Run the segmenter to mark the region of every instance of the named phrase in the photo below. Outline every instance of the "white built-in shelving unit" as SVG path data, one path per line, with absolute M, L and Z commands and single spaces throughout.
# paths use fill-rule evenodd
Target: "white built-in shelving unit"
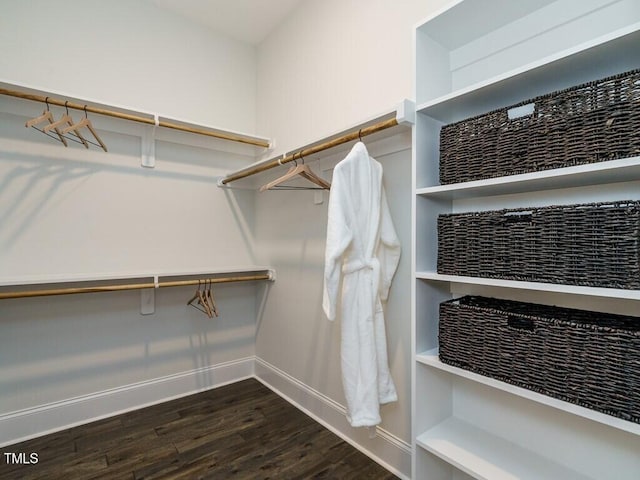
M 441 126 L 554 91 L 640 67 L 640 3 L 636 0 L 457 0 L 416 27 L 415 37 L 416 75 L 416 123 L 414 128 L 413 265 L 413 444 L 414 450 L 413 479 L 454 480 L 473 478 L 496 480 L 510 479 L 561 480 L 569 479 L 638 480 L 640 473 L 640 425 L 632 423 L 441 363 L 438 358 L 438 303 L 465 293 L 640 316 L 640 291 L 596 288 L 437 274 L 437 217 L 441 213 L 629 199 L 640 199 L 640 157 L 449 185 L 439 185 L 439 134 Z

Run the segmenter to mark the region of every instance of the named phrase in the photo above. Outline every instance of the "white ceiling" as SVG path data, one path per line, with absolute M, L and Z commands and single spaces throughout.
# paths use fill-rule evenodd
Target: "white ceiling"
M 236 39 L 256 46 L 304 0 L 151 0 L 156 6 L 168 10 L 207 27 Z

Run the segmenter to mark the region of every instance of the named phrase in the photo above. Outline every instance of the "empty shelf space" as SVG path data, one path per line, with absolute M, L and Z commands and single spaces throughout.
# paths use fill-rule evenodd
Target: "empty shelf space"
M 456 418 L 451 417 L 417 437 L 417 445 L 477 479 L 496 480 L 586 480 L 590 478 L 494 435 Z
M 432 97 L 432 93 L 438 89 L 423 90 L 417 99 L 416 110 L 446 124 L 454 122 L 531 98 L 584 83 L 613 74 L 637 68 L 638 50 L 635 46 L 640 36 L 639 25 L 630 18 L 631 23 L 597 37 L 539 57 L 534 53 L 527 63 L 526 56 L 522 55 L 523 62 L 505 70 L 493 70 L 489 67 L 482 71 L 486 73 L 470 85 L 453 80 L 454 72 L 448 72 L 449 80 L 445 85 L 460 85 L 449 92 L 441 90 L 443 95 Z

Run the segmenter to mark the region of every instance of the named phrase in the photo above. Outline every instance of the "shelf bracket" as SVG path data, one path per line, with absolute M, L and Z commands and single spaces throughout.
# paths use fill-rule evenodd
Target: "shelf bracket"
M 159 125 L 159 118 L 157 114 L 154 114 L 154 125 L 150 127 L 143 127 L 141 142 L 141 167 L 154 168 L 155 166 L 155 138 L 156 130 Z
M 159 288 L 159 279 L 158 275 L 154 275 L 154 288 L 144 289 L 141 290 L 141 309 L 140 311 L 141 315 L 149 315 L 155 313 L 155 290 Z
M 415 104 L 414 102 L 408 99 L 404 99 L 398 106 L 396 110 L 396 119 L 398 124 L 411 126 L 415 124 L 416 113 Z

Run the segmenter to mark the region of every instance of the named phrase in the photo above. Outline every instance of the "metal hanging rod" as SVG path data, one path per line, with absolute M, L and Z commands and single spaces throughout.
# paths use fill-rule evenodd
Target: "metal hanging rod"
M 110 110 L 98 107 L 60 100 L 55 98 L 8 89 L 0 87 L 0 94 L 50 104 L 93 113 L 150 125 L 156 125 L 156 119 L 127 113 Z M 177 123 L 170 121 L 158 119 L 158 126 L 182 131 L 246 144 L 265 148 L 269 148 L 269 142 L 264 140 L 248 137 L 238 135 L 228 132 L 215 131 Z
M 88 287 L 73 287 L 54 289 L 35 290 L 11 292 L 0 293 L 0 300 L 5 299 L 26 298 L 44 296 L 53 296 L 73 294 L 135 290 L 170 287 L 189 286 L 208 283 L 215 284 L 224 283 L 250 281 L 271 280 L 275 279 L 272 272 L 268 272 L 261 274 L 221 277 L 191 280 L 185 280 L 161 282 L 154 282 L 123 284 L 115 285 L 107 285 Z
M 272 159 L 266 162 L 243 169 L 229 175 L 219 180 L 218 185 L 223 186 L 231 182 L 257 174 L 289 162 L 324 151 L 329 149 L 361 138 L 398 125 L 400 123 L 396 117 L 381 121 L 370 126 L 355 130 L 343 135 L 285 156 Z

